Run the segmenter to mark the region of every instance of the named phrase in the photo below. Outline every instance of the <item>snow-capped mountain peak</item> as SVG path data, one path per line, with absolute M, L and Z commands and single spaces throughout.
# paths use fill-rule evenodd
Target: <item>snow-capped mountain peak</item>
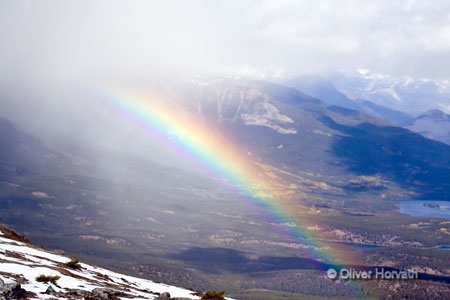
M 443 109 L 450 103 L 450 84 L 448 80 L 443 80 L 424 78 L 415 78 L 411 76 L 397 76 L 373 72 L 367 69 L 359 69 L 348 74 L 338 73 L 329 77 L 331 84 L 342 93 L 349 95 L 356 99 L 366 100 L 370 102 L 413 115 L 417 115 L 427 110 L 438 108 Z

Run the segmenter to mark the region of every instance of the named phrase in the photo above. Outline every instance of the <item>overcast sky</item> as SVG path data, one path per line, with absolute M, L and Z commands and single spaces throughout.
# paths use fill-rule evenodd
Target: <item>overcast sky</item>
M 5 83 L 28 81 L 86 81 L 99 79 L 130 80 L 174 71 L 188 73 L 215 73 L 232 72 L 278 74 L 308 73 L 365 68 L 378 72 L 434 78 L 448 78 L 450 67 L 450 1 L 399 1 L 391 0 L 363 1 L 359 0 L 313 1 L 309 0 L 237 1 L 107 1 L 0 1 L 0 79 Z

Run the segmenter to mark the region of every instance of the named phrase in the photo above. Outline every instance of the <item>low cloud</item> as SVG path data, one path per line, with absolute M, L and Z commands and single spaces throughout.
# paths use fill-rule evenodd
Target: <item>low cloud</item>
M 450 43 L 447 37 L 450 30 L 450 3 L 435 3 L 408 1 L 382 1 L 372 2 L 350 1 L 322 1 L 318 3 L 307 1 L 69 1 L 62 2 L 55 1 L 13 1 L 0 4 L 0 41 L 3 46 L 0 50 L 1 80 L 12 80 L 48 81 L 133 80 L 174 72 L 197 73 L 219 73 L 224 70 L 248 68 L 304 73 L 325 70 L 354 69 L 361 67 L 387 72 L 430 77 L 443 77 L 447 71 L 438 62 L 448 62 L 450 54 Z

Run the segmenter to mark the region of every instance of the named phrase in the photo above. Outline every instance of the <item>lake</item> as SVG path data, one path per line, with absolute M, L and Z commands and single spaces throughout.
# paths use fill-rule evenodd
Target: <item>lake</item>
M 450 251 L 450 246 L 439 246 L 435 248 L 437 249 L 435 250 L 446 251 Z
M 398 202 L 399 208 L 399 212 L 406 215 L 424 217 L 429 217 L 445 219 L 450 219 L 450 201 L 443 201 L 421 200 L 410 200 Z

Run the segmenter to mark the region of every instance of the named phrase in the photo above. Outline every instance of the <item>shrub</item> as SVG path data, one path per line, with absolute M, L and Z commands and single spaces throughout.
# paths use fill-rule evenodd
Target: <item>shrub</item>
M 225 291 L 209 291 L 205 293 L 204 293 L 201 299 L 216 300 L 222 300 L 226 299 L 224 297 Z
M 76 270 L 81 270 L 82 268 L 82 267 L 78 259 L 75 258 L 65 264 L 66 266 L 66 267 Z
M 57 275 L 53 276 L 49 276 L 45 275 L 41 274 L 43 275 L 39 275 L 36 279 L 36 281 L 45 283 L 49 283 L 49 282 L 55 285 L 56 285 L 56 281 L 60 279 L 61 277 Z

